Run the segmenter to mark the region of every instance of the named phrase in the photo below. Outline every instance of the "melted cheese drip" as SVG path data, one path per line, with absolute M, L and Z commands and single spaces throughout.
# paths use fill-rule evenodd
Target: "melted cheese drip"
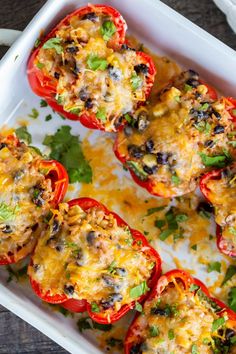
M 1 214 L 0 227 L 0 256 L 6 257 L 14 254 L 16 261 L 32 250 L 36 241 L 40 227 L 34 227 L 41 223 L 42 219 L 48 212 L 50 208 L 49 202 L 53 197 L 50 179 L 45 179 L 44 173 L 40 171 L 40 166 L 41 158 L 34 150 L 29 148 L 23 143 L 16 147 L 12 141 L 1 137 L 1 144 L 7 145 L 1 148 L 0 153 L 0 183 L 2 187 L 0 195 L 0 209 L 4 206 L 8 208 L 12 211 L 13 215 L 5 216 Z M 43 193 L 41 196 L 43 200 L 42 206 L 38 207 L 33 201 L 34 188 L 42 189 Z
M 212 340 L 213 335 L 222 338 L 217 332 L 212 332 L 212 327 L 213 321 L 220 317 L 214 312 L 205 300 L 200 299 L 198 295 L 195 295 L 189 291 L 184 291 L 183 286 L 179 284 L 169 286 L 162 294 L 160 298 L 156 297 L 146 302 L 144 306 L 144 316 L 140 316 L 137 320 L 134 332 L 135 338 L 131 337 L 131 341 L 141 337 L 143 354 L 151 354 L 158 353 L 162 354 L 169 353 L 182 354 L 191 352 L 194 344 L 197 348 L 197 352 L 201 354 L 213 353 L 214 344 Z M 162 309 L 170 308 L 171 314 L 166 316 L 152 313 L 155 308 Z M 231 329 L 231 322 L 226 320 L 225 327 Z M 158 332 L 151 334 L 152 327 L 158 328 Z M 210 346 L 204 344 L 204 340 L 212 344 Z M 235 348 L 231 349 L 230 353 L 235 353 Z M 174 334 L 170 337 L 170 331 Z
M 79 115 L 87 111 L 91 114 L 97 114 L 103 111 L 104 117 L 97 117 L 106 126 L 106 130 L 113 130 L 118 118 L 137 107 L 137 102 L 145 101 L 145 90 L 146 80 L 145 75 L 141 72 L 137 75 L 134 69 L 135 65 L 141 64 L 141 60 L 133 50 L 124 50 L 120 52 L 114 51 L 104 39 L 101 33 L 101 27 L 104 21 L 109 19 L 100 15 L 96 21 L 87 20 L 80 20 L 75 16 L 70 19 L 70 23 L 66 26 L 62 26 L 56 33 L 56 37 L 62 40 L 60 45 L 64 48 L 62 55 L 58 55 L 54 49 L 47 49 L 41 48 L 37 57 L 37 61 L 43 65 L 42 71 L 47 75 L 54 77 L 55 72 L 60 75 L 57 85 L 57 96 L 65 111 L 74 113 Z M 92 56 L 107 60 L 108 69 L 91 69 L 88 64 L 88 59 Z M 137 76 L 140 82 L 135 89 L 132 86 L 132 76 Z M 71 48 L 78 48 L 73 52 L 69 52 Z M 91 104 L 87 105 L 89 99 Z
M 32 266 L 30 269 L 30 274 L 34 280 L 38 282 L 42 288 L 45 294 L 49 290 L 51 295 L 67 293 L 65 288 L 72 285 L 74 290 L 71 296 L 76 299 L 85 299 L 90 303 L 96 302 L 102 308 L 106 309 L 105 304 L 103 307 L 103 302 L 112 302 L 112 297 L 121 299 L 114 301 L 114 306 L 108 306 L 109 309 L 114 307 L 118 310 L 125 304 L 131 303 L 135 299 L 130 296 L 130 290 L 136 286 L 149 279 L 154 265 L 151 257 L 142 252 L 142 246 L 132 245 L 132 237 L 130 231 L 127 227 L 118 226 L 112 214 L 105 215 L 103 210 L 98 208 L 92 208 L 85 212 L 78 206 L 71 207 L 69 210 L 67 204 L 60 204 L 60 212 L 55 219 L 62 223 L 59 232 L 52 236 L 52 229 L 56 222 L 52 219 L 50 229 L 38 242 L 33 258 L 33 264 L 38 266 L 36 272 Z

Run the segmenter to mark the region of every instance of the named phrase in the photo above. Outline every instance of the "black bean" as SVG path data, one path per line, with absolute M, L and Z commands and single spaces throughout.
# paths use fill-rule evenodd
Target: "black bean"
M 149 69 L 147 65 L 142 63 L 142 64 L 135 65 L 134 68 L 134 69 L 137 74 L 142 73 L 146 75 L 147 73 L 148 75 Z
M 121 49 L 124 50 L 136 51 L 136 49 L 128 46 L 127 44 L 122 44 Z
M 34 233 L 36 231 L 38 227 L 38 223 L 35 223 L 31 228 Z
M 163 153 L 159 152 L 158 154 L 157 152 L 157 163 L 163 165 L 167 165 L 168 163 L 169 154 L 167 153 Z
M 33 269 L 36 273 L 40 268 L 40 265 L 38 264 L 33 264 Z
M 89 245 L 93 245 L 96 237 L 95 231 L 89 231 L 87 234 L 86 238 Z
M 197 110 L 193 108 L 190 110 L 190 114 L 195 121 L 197 121 L 197 122 L 202 120 L 205 119 L 209 118 L 209 113 L 206 111 Z
M 227 327 L 225 335 L 227 340 L 235 336 L 236 332 L 232 329 L 228 328 Z
M 5 225 L 3 229 L 2 230 L 3 233 L 8 234 L 12 233 L 13 232 L 10 226 L 9 225 Z
M 18 181 L 24 176 L 25 172 L 23 170 L 19 170 L 14 174 L 13 179 L 14 177 L 14 181 Z
M 40 207 L 45 203 L 44 198 L 43 200 L 42 196 L 44 192 L 44 189 L 39 186 L 37 186 L 37 185 L 33 187 L 32 192 L 33 195 L 32 198 L 33 203 Z
M 229 169 L 225 168 L 227 169 L 224 169 L 221 173 L 221 178 L 226 178 L 230 177 L 231 174 Z
M 72 70 L 73 74 L 75 74 L 75 76 L 78 76 L 76 75 L 80 73 L 80 69 L 76 62 L 75 61 L 74 66 Z
M 213 109 L 212 111 L 212 115 L 213 113 L 217 119 L 220 120 L 221 118 L 221 114 Z
M 115 270 L 115 271 L 117 275 L 122 277 L 126 276 L 127 272 L 125 268 L 119 267 L 118 266 Z
M 217 125 L 214 129 L 214 134 L 220 134 L 224 133 L 225 129 L 224 126 L 220 125 Z
M 79 93 L 79 96 L 80 100 L 85 101 L 83 102 L 87 101 L 87 100 L 89 97 L 87 90 L 84 88 L 82 88 Z
M 85 103 L 85 107 L 86 109 L 90 109 L 93 108 L 93 103 L 91 98 L 88 98 Z
M 111 287 L 113 287 L 115 285 L 115 281 L 113 277 L 109 275 L 105 274 L 104 275 L 103 273 L 102 278 L 106 286 Z
M 199 74 L 195 71 L 191 69 L 190 70 L 189 68 L 188 73 L 190 77 L 191 78 L 197 80 L 199 79 Z
M 144 153 L 139 146 L 135 145 L 129 145 L 128 147 L 128 151 L 130 155 L 131 156 L 135 158 L 140 159 L 142 156 L 143 158 Z
M 64 287 L 64 291 L 67 295 L 72 296 L 74 293 L 74 286 L 70 285 L 65 285 Z
M 56 219 L 54 219 L 53 222 L 52 231 L 51 229 L 51 234 L 52 236 L 58 233 L 60 229 L 60 224 L 58 220 Z
M 145 165 L 143 168 L 143 169 L 146 173 L 150 175 L 154 174 L 157 170 L 157 166 L 149 167 Z
M 108 67 L 108 71 L 109 75 L 113 81 L 120 81 L 122 76 L 122 74 L 121 70 L 117 68 L 112 66 L 113 65 L 109 65 Z
M 54 78 L 59 79 L 60 77 L 60 73 L 56 72 L 54 72 Z
M 5 143 L 0 143 L 0 150 L 4 148 L 5 147 L 7 147 L 7 144 Z
M 98 20 L 98 16 L 93 12 L 92 12 L 85 14 L 82 18 L 82 20 L 89 20 L 93 22 L 96 22 Z
M 128 137 L 132 135 L 133 131 L 133 130 L 130 126 L 126 125 L 124 128 L 124 134 Z
M 54 236 L 51 237 L 47 240 L 46 245 L 51 246 L 49 247 L 55 248 L 57 243 L 57 238 Z
M 106 299 L 101 300 L 101 304 L 104 309 L 108 309 L 114 306 L 116 302 L 121 302 L 123 300 L 123 296 L 122 295 L 118 293 L 113 293 L 115 294 L 112 294 Z
M 78 51 L 78 47 L 74 46 L 70 46 L 72 47 L 67 47 L 66 50 L 66 52 L 72 54 L 76 54 Z
M 142 343 L 138 343 L 134 345 L 132 345 L 132 347 L 130 349 L 129 354 L 141 354 L 143 353 L 142 348 Z
M 170 315 L 170 312 L 168 308 L 164 309 L 158 308 L 159 307 L 155 307 L 151 309 L 151 314 L 160 316 L 167 317 Z
M 214 209 L 211 204 L 203 201 L 199 203 L 197 209 L 198 214 L 199 212 L 204 211 L 211 213 L 212 213 Z
M 147 140 L 145 144 L 146 150 L 148 153 L 152 153 L 154 148 L 154 143 L 152 139 L 148 139 L 150 140 Z
M 57 244 L 55 248 L 58 252 L 62 252 L 63 248 L 64 250 L 64 245 L 62 244 Z
M 194 88 L 197 88 L 195 87 L 199 86 L 199 81 L 198 81 L 194 79 L 188 79 L 186 82 L 186 84 Z
M 214 145 L 215 144 L 213 140 L 207 140 L 204 144 L 205 148 L 206 147 L 212 148 Z

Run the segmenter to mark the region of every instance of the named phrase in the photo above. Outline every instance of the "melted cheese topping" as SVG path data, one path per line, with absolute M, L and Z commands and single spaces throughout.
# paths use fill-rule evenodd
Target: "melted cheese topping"
M 161 93 L 159 101 L 155 106 L 151 105 L 147 107 L 150 120 L 150 125 L 136 129 L 130 128 L 118 133 L 117 148 L 119 155 L 126 158 L 128 167 L 142 180 L 149 180 L 153 187 L 153 192 L 166 197 L 185 194 L 195 189 L 200 175 L 206 168 L 203 164 L 201 154 L 212 156 L 221 155 L 226 151 L 232 150 L 232 146 L 228 144 L 230 138 L 228 135 L 234 127 L 227 109 L 228 102 L 224 99 L 214 102 L 208 95 L 206 86 L 199 83 L 197 73 L 194 74 L 195 82 L 194 87 L 187 84 L 191 75 L 191 71 L 182 74 Z M 133 126 L 140 123 L 143 113 L 138 111 L 133 117 Z
M 42 70 L 45 75 L 50 76 L 57 79 L 57 94 L 56 98 L 59 104 L 63 105 L 65 111 L 80 115 L 86 112 L 90 114 L 95 114 L 102 124 L 105 124 L 106 130 L 114 130 L 120 123 L 118 118 L 137 107 L 137 103 L 141 101 L 145 101 L 145 88 L 147 84 L 145 79 L 148 74 L 148 67 L 141 62 L 141 58 L 137 56 L 135 50 L 124 50 L 117 52 L 112 49 L 102 33 L 102 28 L 105 22 L 111 23 L 115 26 L 111 20 L 103 15 L 96 16 L 92 20 L 87 17 L 83 19 L 74 16 L 70 19 L 68 24 L 62 26 L 56 31 L 55 36 L 60 43 L 60 48 L 59 53 L 53 48 L 49 49 L 44 45 L 39 52 L 36 65 Z
M 142 245 L 132 245 L 132 235 L 128 227 L 118 226 L 116 220 L 112 214 L 105 214 L 103 209 L 95 207 L 85 212 L 78 206 L 74 206 L 69 209 L 67 204 L 60 204 L 60 210 L 50 222 L 50 229 L 38 242 L 33 258 L 34 266 L 30 268 L 30 276 L 41 285 L 43 293 L 49 291 L 51 295 L 60 294 L 65 294 L 76 299 L 85 299 L 92 304 L 96 303 L 100 310 L 107 311 L 107 317 L 110 309 L 118 311 L 124 304 L 128 304 L 135 300 L 130 293 L 131 289 L 148 280 L 155 265 L 151 257 L 145 254 L 145 246 L 142 253 Z
M 231 324 L 225 316 L 225 323 L 214 331 L 212 325 L 219 317 L 216 312 L 202 295 L 199 291 L 195 294 L 189 291 L 185 291 L 181 283 L 175 284 L 171 283 L 160 296 L 146 302 L 144 306 L 144 316 L 139 316 L 136 322 L 135 328 L 133 334 L 135 336 L 130 338 L 130 342 L 139 338 L 140 350 L 138 353 L 147 354 L 152 354 L 156 353 L 163 354 L 172 353 L 176 354 L 193 353 L 205 354 L 209 353 L 213 353 L 216 348 L 221 349 L 217 343 L 218 340 L 224 342 L 230 330 L 236 331 L 236 328 L 231 328 Z M 232 347 L 229 353 L 235 353 L 235 346 L 228 345 Z
M 53 194 L 50 179 L 45 179 L 44 171 L 40 168 L 41 157 L 37 154 L 33 148 L 29 148 L 23 143 L 19 143 L 18 147 L 13 145 L 15 141 L 7 138 L 0 137 L 0 182 L 1 186 L 0 197 L 0 258 L 14 256 L 16 261 L 22 258 L 32 251 L 39 232 L 42 219 L 48 212 L 50 208 L 50 202 L 53 197 Z
M 216 223 L 222 227 L 222 235 L 224 239 L 225 244 L 228 250 L 236 251 L 236 167 L 232 166 L 224 170 L 221 174 L 221 179 L 210 179 L 207 183 L 207 187 L 209 190 L 209 199 L 215 208 L 215 219 Z

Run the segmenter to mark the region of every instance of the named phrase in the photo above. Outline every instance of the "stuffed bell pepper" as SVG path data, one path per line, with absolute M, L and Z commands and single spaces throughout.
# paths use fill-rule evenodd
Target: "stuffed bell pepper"
M 201 191 L 210 203 L 214 206 L 215 214 L 215 220 L 217 224 L 216 232 L 217 234 L 217 244 L 220 251 L 232 257 L 236 257 L 236 163 L 233 164 L 223 169 L 212 171 L 206 174 L 201 178 L 200 185 Z
M 236 314 L 218 299 L 212 297 L 206 287 L 199 281 L 191 277 L 187 272 L 180 270 L 174 270 L 167 273 L 160 278 L 144 305 L 143 313 L 136 316 L 128 331 L 125 342 L 125 354 L 152 354 L 156 353 L 181 354 L 204 354 L 217 353 L 222 354 L 227 353 L 231 354 L 236 353 Z
M 155 73 L 155 67 L 152 60 L 147 54 L 133 50 L 125 44 L 126 23 L 118 11 L 108 6 L 102 5 L 88 5 L 70 14 L 57 25 L 32 53 L 28 65 L 28 75 L 30 86 L 35 93 L 45 99 L 53 109 L 69 119 L 78 120 L 88 128 L 110 131 L 116 131 L 119 126 L 126 123 L 124 115 L 129 112 L 133 112 L 140 104 L 145 102 L 153 84 Z
M 6 137 L 0 136 L 0 242 L 0 265 L 14 263 L 26 257 L 33 250 L 41 229 L 40 225 L 47 216 L 51 207 L 55 208 L 58 203 L 63 199 L 67 188 L 68 180 L 67 174 L 63 166 L 56 161 L 50 160 L 46 160 L 33 148 L 26 145 L 18 140 L 15 135 L 10 135 Z
M 148 243 L 144 236 L 137 231 L 132 229 L 116 214 L 108 210 L 101 204 L 91 198 L 81 198 L 59 205 L 59 210 L 53 210 L 54 214 L 43 237 L 39 240 L 34 252 L 28 273 L 30 277 L 32 288 L 41 299 L 47 302 L 61 305 L 71 311 L 79 312 L 88 311 L 89 315 L 94 321 L 105 324 L 117 321 L 131 309 L 135 307 L 136 302 L 143 301 L 152 286 L 160 275 L 161 269 L 161 263 L 159 255 Z
M 232 111 L 233 104 L 231 100 L 224 98 L 218 99 L 215 90 L 200 80 L 199 75 L 190 69 L 174 79 L 160 94 L 155 105 L 149 105 L 139 108 L 134 115 L 129 117 L 130 124 L 118 132 L 114 150 L 117 157 L 130 171 L 133 178 L 139 185 L 147 189 L 151 194 L 163 197 L 170 197 L 183 195 L 194 190 L 197 186 L 200 175 L 214 166 L 223 166 L 230 162 L 233 149 L 233 133 L 234 127 Z

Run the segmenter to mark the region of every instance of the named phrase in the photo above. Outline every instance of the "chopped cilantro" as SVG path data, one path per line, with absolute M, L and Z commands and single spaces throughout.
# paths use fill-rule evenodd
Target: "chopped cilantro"
M 197 244 L 195 244 L 191 246 L 191 249 L 195 250 L 196 252 L 197 248 Z
M 109 265 L 108 270 L 108 272 L 112 274 L 115 272 L 116 264 L 116 262 L 114 261 Z
M 192 90 L 193 88 L 193 87 L 187 84 L 185 84 L 184 87 L 184 91 L 187 92 Z
M 134 89 L 134 91 L 141 87 L 142 83 L 142 79 L 141 77 L 136 74 L 138 73 L 133 73 L 131 79 L 131 86 L 133 91 Z
M 147 285 L 146 281 L 143 281 L 143 282 L 135 287 L 130 289 L 130 297 L 134 299 L 138 298 L 143 295 L 147 293 L 146 292 L 150 290 Z
M 165 229 L 167 230 L 162 231 L 159 236 L 160 240 L 165 241 L 173 232 L 173 230 L 169 229 Z
M 48 106 L 48 104 L 45 100 L 41 99 L 40 102 L 40 107 L 43 108 Z
M 155 337 L 159 335 L 160 334 L 160 330 L 159 329 L 156 325 L 153 325 L 149 327 L 149 331 L 150 337 Z
M 228 267 L 223 281 L 221 285 L 221 287 L 225 285 L 235 274 L 236 276 L 236 265 L 229 265 L 229 267 Z
M 199 354 L 198 348 L 196 344 L 194 344 L 193 346 L 192 344 L 191 353 L 192 354 Z
M 175 337 L 173 328 L 172 330 L 171 328 L 168 332 L 168 336 L 169 340 L 173 340 Z
M 194 292 L 199 289 L 199 286 L 195 284 L 191 284 L 189 288 L 190 291 L 193 292 Z
M 0 202 L 0 222 L 2 222 L 11 221 L 15 219 L 16 214 L 19 209 L 19 207 L 18 206 L 12 207 L 3 202 Z
M 101 33 L 103 37 L 104 40 L 106 41 L 110 40 L 111 37 L 116 33 L 117 29 L 115 25 L 112 21 L 106 21 L 102 24 L 101 29 Z
M 199 153 L 200 156 L 202 160 L 202 163 L 207 167 L 218 167 L 220 168 L 226 166 L 226 165 L 229 161 L 228 162 L 229 158 L 226 154 L 223 155 L 209 156 L 203 153 Z
M 233 109 L 232 112 L 235 117 L 236 115 L 236 109 Z
M 127 112 L 124 116 L 125 119 L 130 125 L 133 121 L 132 115 L 131 117 Z
M 232 344 L 236 344 L 236 336 L 234 336 L 230 338 L 231 345 Z M 236 116 L 236 111 L 235 114 Z
M 234 227 L 229 227 L 229 231 L 232 235 L 236 236 L 236 228 Z
M 176 102 L 180 103 L 181 101 L 180 96 L 175 96 L 174 98 Z
M 58 55 L 62 54 L 63 50 L 63 48 L 61 44 L 61 40 L 62 39 L 54 37 L 56 38 L 51 38 L 43 44 L 43 49 L 54 49 Z
M 160 207 L 156 207 L 147 209 L 147 213 L 146 216 L 148 216 L 152 215 L 152 214 L 165 209 L 166 206 L 158 206 Z
M 221 317 L 213 321 L 212 326 L 212 332 L 215 332 L 216 331 L 225 324 L 226 321 L 224 317 Z
M 171 180 L 174 185 L 178 186 L 180 183 L 180 179 L 175 173 L 173 176 L 172 174 Z
M 51 148 L 50 158 L 57 160 L 63 164 L 67 170 L 70 179 L 70 183 L 80 182 L 83 183 L 91 183 L 92 179 L 92 170 L 88 162 L 85 158 L 79 138 L 79 136 L 71 135 L 71 127 L 67 126 L 61 126 L 54 135 L 46 135 L 43 144 Z
M 106 122 L 106 109 L 104 108 L 99 108 L 96 114 L 96 117 L 103 122 Z
M 185 214 L 180 214 L 176 215 L 176 221 L 179 222 L 183 222 L 188 220 L 188 216 Z
M 135 310 L 139 312 L 142 312 L 143 309 L 141 304 L 137 302 L 135 304 Z
M 90 69 L 95 71 L 98 70 L 102 70 L 102 71 L 106 70 L 106 69 L 108 65 L 107 60 L 99 57 L 97 55 L 91 54 L 90 54 L 87 59 L 87 64 L 89 68 Z
M 206 111 L 209 107 L 209 103 L 205 103 L 202 105 L 201 106 L 199 109 L 201 111 Z
M 15 131 L 16 136 L 21 140 L 25 141 L 27 144 L 31 144 L 32 140 L 31 134 L 28 131 L 26 126 L 22 126 L 22 127 L 17 128 Z
M 212 262 L 208 264 L 208 268 L 207 269 L 208 273 L 215 271 L 219 273 L 221 272 L 221 263 L 217 261 L 213 262 Z
M 163 227 L 164 225 L 165 227 L 166 221 L 164 220 L 155 220 L 155 223 L 154 224 L 157 228 L 162 229 Z
M 31 114 L 28 114 L 28 118 L 29 117 L 33 119 L 37 119 L 39 115 L 39 113 L 37 109 L 33 108 Z
M 81 109 L 77 107 L 73 107 L 75 108 L 72 108 L 68 111 L 71 113 L 77 115 L 79 115 L 81 111 Z
M 41 44 L 41 40 L 38 38 L 37 38 L 34 44 L 34 48 L 36 48 Z
M 42 68 L 43 70 L 44 64 L 40 62 L 39 62 L 36 63 L 37 68 L 41 70 Z
M 50 121 L 52 119 L 52 115 L 50 114 L 45 117 L 45 121 Z
M 99 313 L 100 312 L 99 305 L 98 307 L 97 303 L 93 302 L 91 304 L 91 311 L 95 313 Z
M 236 287 L 232 287 L 229 292 L 228 297 L 228 302 L 229 306 L 232 310 L 236 312 Z

